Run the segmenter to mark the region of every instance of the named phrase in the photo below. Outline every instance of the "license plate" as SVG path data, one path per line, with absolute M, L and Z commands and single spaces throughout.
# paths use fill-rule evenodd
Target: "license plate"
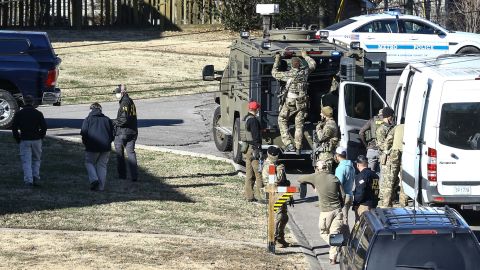
M 456 195 L 470 195 L 471 193 L 471 187 L 469 186 L 455 186 L 453 192 Z

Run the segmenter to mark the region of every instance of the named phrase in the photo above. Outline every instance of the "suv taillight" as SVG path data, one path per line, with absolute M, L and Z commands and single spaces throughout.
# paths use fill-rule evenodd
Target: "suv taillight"
M 59 74 L 59 70 L 56 68 L 55 69 L 49 70 L 48 73 L 47 78 L 45 82 L 46 87 L 55 87 L 57 79 Z
M 429 181 L 436 182 L 437 180 L 437 153 L 436 149 L 430 148 L 428 148 L 428 153 L 427 151 L 428 156 L 427 171 L 427 177 Z

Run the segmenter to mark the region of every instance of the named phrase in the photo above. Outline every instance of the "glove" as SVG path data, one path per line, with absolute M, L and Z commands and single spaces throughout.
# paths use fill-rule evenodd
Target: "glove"
M 302 57 L 304 58 L 308 56 L 307 52 L 303 50 L 301 52 Z

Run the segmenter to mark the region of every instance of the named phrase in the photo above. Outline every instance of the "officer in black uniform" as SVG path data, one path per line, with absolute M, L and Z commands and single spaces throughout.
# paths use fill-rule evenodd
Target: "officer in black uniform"
M 378 202 L 379 190 L 379 178 L 377 174 L 368 167 L 368 159 L 363 155 L 358 155 L 356 162 L 357 168 L 359 171 L 355 178 L 355 188 L 353 192 L 354 199 L 353 200 L 352 208 L 355 212 L 355 220 L 358 221 L 362 213 L 370 210 L 377 207 Z
M 119 85 L 115 92 L 116 96 L 119 100 L 119 109 L 117 114 L 117 118 L 113 121 L 115 128 L 115 138 L 114 142 L 117 159 L 117 168 L 119 179 L 127 179 L 126 171 L 125 156 L 124 149 L 127 153 L 127 162 L 131 181 L 137 181 L 137 162 L 135 150 L 135 144 L 138 136 L 137 119 L 137 114 L 135 105 L 133 101 L 129 96 L 125 85 Z

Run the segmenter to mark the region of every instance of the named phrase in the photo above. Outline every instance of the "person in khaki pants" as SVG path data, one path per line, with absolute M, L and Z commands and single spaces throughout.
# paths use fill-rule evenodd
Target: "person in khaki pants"
M 245 155 L 246 170 L 245 189 L 245 196 L 248 202 L 256 202 L 259 200 L 263 201 L 260 189 L 263 187 L 262 177 L 259 164 L 259 160 L 261 157 L 261 148 L 262 144 L 261 133 L 261 122 L 256 118 L 257 113 L 260 108 L 260 104 L 255 101 L 250 101 L 248 105 L 249 111 L 244 120 L 246 125 L 245 129 L 248 145 L 248 149 Z
M 343 225 L 343 215 L 342 210 L 344 203 L 343 199 L 345 195 L 340 181 L 331 172 L 331 163 L 319 160 L 316 165 L 316 173 L 304 176 L 298 179 L 298 182 L 302 184 L 308 183 L 314 185 L 318 195 L 320 212 L 319 221 L 320 236 L 328 245 L 330 235 L 340 233 Z M 329 254 L 330 264 L 336 264 L 337 256 L 339 251 L 339 247 L 330 246 Z
M 355 177 L 355 188 L 353 192 L 353 209 L 355 213 L 355 221 L 358 221 L 363 212 L 368 211 L 372 209 L 377 207 L 378 202 L 379 188 L 379 178 L 377 174 L 369 168 L 368 159 L 363 155 L 359 155 L 356 160 L 357 170 L 358 168 L 359 172 Z

